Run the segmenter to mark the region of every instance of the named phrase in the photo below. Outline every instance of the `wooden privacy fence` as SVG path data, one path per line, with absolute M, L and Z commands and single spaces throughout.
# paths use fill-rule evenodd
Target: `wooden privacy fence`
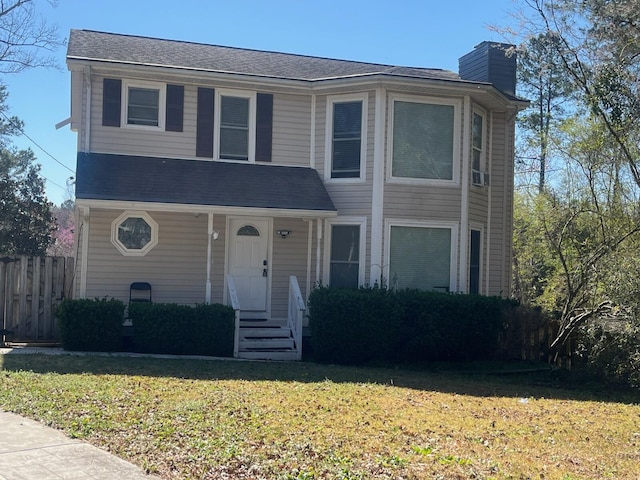
M 0 258 L 0 327 L 12 332 L 6 339 L 12 342 L 55 342 L 59 339 L 54 313 L 56 306 L 65 298 L 71 298 L 74 264 L 74 259 L 62 257 L 40 257 L 16 256 Z
M 571 368 L 574 357 L 574 353 L 576 346 L 576 340 L 574 336 L 569 337 L 566 343 L 559 348 L 557 352 L 552 352 L 549 347 L 558 334 L 560 326 L 558 321 L 546 318 L 541 312 L 531 308 L 525 308 L 509 318 L 509 326 L 502 341 L 503 349 L 502 356 L 506 359 L 516 359 L 546 362 L 564 368 Z

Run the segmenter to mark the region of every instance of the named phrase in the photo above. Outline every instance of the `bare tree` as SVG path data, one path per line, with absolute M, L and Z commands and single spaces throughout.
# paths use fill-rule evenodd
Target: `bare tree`
M 37 0 L 0 0 L 0 73 L 7 74 L 15 74 L 32 67 L 56 67 L 53 52 L 65 43 L 59 36 L 57 26 L 49 23 L 36 9 Z M 56 6 L 56 1 L 49 1 L 49 5 Z

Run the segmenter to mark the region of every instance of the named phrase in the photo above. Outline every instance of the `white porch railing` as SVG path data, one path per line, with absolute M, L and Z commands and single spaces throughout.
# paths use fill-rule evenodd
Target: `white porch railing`
M 301 293 L 297 278 L 294 276 L 289 276 L 289 283 L 288 316 L 288 327 L 292 334 L 295 343 L 297 360 L 301 360 L 302 356 L 302 326 L 304 314 L 306 309 L 305 302 Z
M 234 342 L 233 353 L 233 358 L 238 358 L 239 354 L 240 321 L 240 306 L 238 298 L 237 292 L 233 278 L 231 275 L 227 275 L 226 278 L 227 298 L 230 305 L 234 310 L 235 314 Z

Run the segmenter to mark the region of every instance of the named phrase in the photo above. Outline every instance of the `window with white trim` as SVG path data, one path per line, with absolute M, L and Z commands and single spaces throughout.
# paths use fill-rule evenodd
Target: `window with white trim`
M 164 129 L 166 92 L 164 84 L 148 83 L 141 83 L 125 81 L 124 85 L 123 106 L 122 110 L 123 114 L 122 124 L 129 126 L 144 127 Z
M 325 275 L 324 280 L 329 286 L 340 288 L 357 288 L 364 283 L 364 262 L 365 246 L 366 218 L 362 217 L 345 217 L 327 221 L 327 236 L 330 241 L 325 243 Z
M 217 149 L 217 158 L 223 160 L 249 161 L 253 163 L 255 156 L 255 126 L 256 93 L 247 92 L 216 90 L 215 115 L 215 121 L 216 129 L 215 134 Z
M 327 100 L 327 107 L 325 173 L 326 179 L 364 179 L 364 166 L 366 155 L 366 126 L 367 94 L 340 96 L 330 96 Z
M 111 231 L 111 240 L 113 245 L 125 256 L 145 256 L 158 242 L 158 224 L 147 212 L 140 212 L 126 211 L 112 222 Z
M 431 98 L 420 98 L 405 96 L 392 96 L 392 123 L 390 143 L 390 156 L 391 160 L 390 179 L 410 183 L 457 182 L 459 174 L 459 150 L 460 132 L 459 123 L 461 102 Z
M 452 224 L 424 224 L 408 222 L 399 222 L 388 225 L 388 280 L 390 287 L 402 289 L 406 288 L 447 292 L 455 289 L 456 280 L 455 275 L 455 246 L 457 242 L 457 227 Z
M 473 112 L 472 129 L 472 183 L 475 185 L 483 185 L 488 182 L 488 176 L 485 183 L 485 150 L 484 146 L 485 132 L 485 119 L 484 115 L 476 111 Z

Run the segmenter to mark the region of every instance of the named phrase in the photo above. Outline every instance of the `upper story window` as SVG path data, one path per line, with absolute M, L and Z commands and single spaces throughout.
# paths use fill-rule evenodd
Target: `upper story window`
M 154 84 L 125 82 L 125 89 L 123 97 L 123 123 L 130 126 L 154 127 L 164 129 L 164 116 L 160 112 L 164 112 L 165 98 L 165 86 L 161 84 Z
M 485 171 L 485 150 L 484 146 L 485 130 L 485 124 L 484 115 L 478 112 L 473 112 L 472 131 L 472 183 L 475 185 L 483 185 L 488 184 L 488 177 Z
M 325 166 L 325 179 L 364 179 L 364 167 L 366 155 L 366 123 L 365 116 L 367 101 L 367 94 L 360 95 L 328 97 L 327 104 L 326 147 Z
M 184 86 L 150 82 L 103 78 L 102 125 L 112 127 L 129 126 L 144 129 L 183 132 L 184 102 Z
M 128 90 L 127 115 L 127 125 L 141 125 L 158 127 L 160 122 L 159 118 L 160 100 L 160 89 L 143 88 L 130 86 Z
M 220 96 L 220 111 L 219 156 L 221 159 L 238 160 L 249 160 L 250 116 L 250 99 L 241 97 L 227 96 Z
M 222 160 L 236 160 L 253 162 L 255 158 L 255 144 L 256 124 L 255 120 L 256 98 L 256 93 L 236 91 L 217 90 L 214 114 L 214 126 L 218 125 L 214 132 L 216 158 Z
M 391 168 L 389 176 L 392 180 L 409 183 L 457 183 L 459 175 L 459 153 L 460 133 L 459 122 L 461 105 L 459 101 L 455 101 L 431 98 L 426 99 L 406 96 L 393 96 L 392 101 L 392 123 L 390 143 Z

